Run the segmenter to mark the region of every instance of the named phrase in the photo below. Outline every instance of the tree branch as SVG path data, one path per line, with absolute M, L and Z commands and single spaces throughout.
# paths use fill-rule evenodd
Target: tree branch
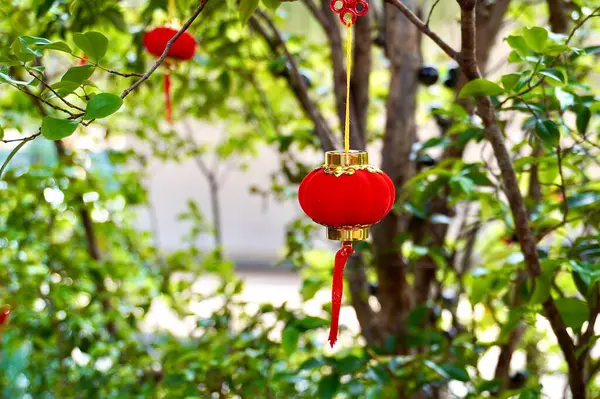
M 558 33 L 565 33 L 568 31 L 569 21 L 565 2 L 562 0 L 547 0 L 547 4 L 549 13 L 549 24 L 553 32 Z
M 513 216 L 519 243 L 530 275 L 533 279 L 542 272 L 537 252 L 536 242 L 529 225 L 529 219 L 513 166 L 491 102 L 488 97 L 477 97 L 477 112 L 483 122 L 486 134 L 492 146 L 501 174 L 505 191 Z M 550 324 L 569 367 L 569 379 L 573 396 L 585 398 L 585 383 L 582 387 L 581 373 L 575 352 L 575 347 L 560 316 L 552 298 L 543 303 L 544 313 Z M 474 11 L 476 0 L 458 0 L 461 7 L 461 27 L 463 47 L 460 58 L 463 71 L 469 80 L 481 78 L 481 74 L 475 57 L 475 15 Z
M 279 49 L 282 50 L 291 67 L 286 76 L 291 88 L 307 115 L 313 122 L 315 126 L 315 131 L 321 142 L 322 150 L 327 151 L 334 150 L 337 146 L 333 135 L 326 121 L 319 111 L 318 107 L 310 97 L 308 92 L 308 88 L 301 75 L 295 60 L 287 48 L 281 35 L 274 25 L 269 25 L 273 34 L 268 33 L 254 15 L 249 22 L 250 27 L 262 37 L 271 51 L 275 55 L 279 55 Z
M 321 0 L 322 9 L 320 11 L 312 0 L 304 0 L 314 17 L 320 22 L 328 40 L 332 64 L 333 80 L 333 91 L 335 99 L 336 113 L 341 127 L 345 125 L 346 91 L 346 66 L 345 55 L 342 44 L 342 37 L 340 33 L 340 28 L 341 24 L 335 13 L 330 12 L 328 0 Z M 360 128 L 360 124 L 354 125 L 350 132 L 350 144 L 352 148 L 359 149 L 363 149 L 365 145 L 364 133 Z M 358 121 L 357 110 L 351 98 L 350 107 L 350 118 L 351 122 Z
M 373 322 L 375 314 L 368 301 L 369 291 L 368 293 L 369 286 L 365 270 L 365 263 L 359 254 L 355 254 L 348 259 L 346 270 L 346 278 L 349 284 L 350 295 L 351 303 L 356 313 L 361 329 L 363 335 L 368 344 L 371 345 L 379 340 L 378 331 Z
M 37 76 L 28 68 L 24 65 L 23 66 L 31 76 L 39 82 L 42 86 L 50 91 L 66 105 L 70 107 L 78 110 L 82 112 L 85 112 L 85 110 L 73 104 L 60 95 L 49 85 L 41 78 Z
M 394 5 L 401 13 L 405 15 L 407 19 L 423 33 L 436 43 L 449 57 L 453 59 L 458 61 L 458 53 L 449 45 L 441 38 L 435 33 L 416 15 L 406 6 L 399 0 L 385 0 L 386 3 Z

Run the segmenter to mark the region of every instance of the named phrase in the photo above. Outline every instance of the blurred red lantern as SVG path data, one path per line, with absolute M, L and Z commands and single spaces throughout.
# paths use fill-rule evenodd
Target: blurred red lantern
M 299 202 L 303 210 L 312 220 L 328 228 L 328 239 L 342 241 L 343 245 L 336 255 L 332 288 L 332 317 L 329 340 L 332 347 L 336 341 L 337 336 L 339 313 L 343 288 L 343 272 L 347 258 L 353 253 L 352 242 L 368 238 L 368 228 L 379 221 L 389 213 L 395 201 L 395 187 L 390 178 L 383 172 L 377 168 L 368 164 L 368 154 L 363 151 L 331 151 L 326 153 L 324 165 L 309 173 L 300 184 L 298 195 Z
M 10 313 L 10 309 L 8 308 L 5 309 L 1 311 L 3 312 L 0 312 L 0 327 L 4 325 L 6 322 Z
M 175 62 L 190 60 L 195 55 L 196 45 L 196 41 L 191 34 L 185 31 L 175 40 L 167 53 L 167 57 L 164 63 L 168 70 L 165 72 L 164 77 L 165 102 L 167 119 L 171 124 L 172 121 L 172 109 L 170 91 L 171 84 L 169 70 Z M 168 42 L 177 34 L 178 30 L 167 26 L 162 26 L 153 29 L 146 33 L 143 40 L 144 47 L 149 53 L 157 57 L 161 56 L 167 47 Z

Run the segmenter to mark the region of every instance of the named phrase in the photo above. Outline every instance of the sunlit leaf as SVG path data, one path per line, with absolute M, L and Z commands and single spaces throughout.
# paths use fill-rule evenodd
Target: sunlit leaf
M 42 122 L 41 131 L 42 135 L 46 138 L 50 140 L 59 140 L 69 136 L 75 132 L 79 123 L 78 121 L 74 120 L 59 119 L 51 117 L 45 117 Z
M 108 93 L 101 93 L 91 98 L 87 105 L 86 110 L 84 117 L 86 120 L 103 118 L 113 114 L 114 113 L 119 110 L 123 103 L 123 100 L 118 96 L 114 94 Z
M 73 35 L 73 39 L 76 45 L 94 62 L 99 62 L 103 58 L 107 51 L 109 42 L 107 38 L 102 33 L 90 31 L 92 32 L 76 33 Z

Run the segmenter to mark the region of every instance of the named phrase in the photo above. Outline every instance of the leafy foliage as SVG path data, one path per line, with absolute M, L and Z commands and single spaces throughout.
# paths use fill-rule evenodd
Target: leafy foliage
M 410 156 L 426 165 L 406 184 L 394 212 L 411 215 L 414 225 L 456 226 L 458 232 L 435 246 L 415 228 L 395 238 L 412 282 L 419 262 L 428 259 L 435 267 L 439 292 L 404 315 L 407 322 L 403 335 L 383 337 L 378 345 L 368 345 L 347 331 L 348 344 L 333 354 L 323 351 L 329 309 L 326 305 L 318 317 L 282 306 L 250 306 L 237 298 L 242 286 L 219 248 L 210 253 L 197 248 L 198 237 L 215 233 L 193 201 L 180 220 L 190 225 L 186 249 L 164 255 L 155 245 L 151 234 L 134 229 L 135 210 L 149 205 L 143 182 L 145 158 L 133 151 L 112 149 L 101 154 L 74 146 L 64 153 L 60 143 L 91 134 L 85 126 L 93 121 L 108 143 L 113 136 L 133 137 L 145 143 L 156 159 L 177 162 L 209 153 L 240 168 L 265 144 L 280 152 L 281 169 L 272 175 L 269 187 L 248 187 L 253 194 L 285 201 L 295 198 L 295 187 L 313 166 L 295 155 L 319 147 L 313 123 L 298 106 L 288 60 L 273 56 L 268 45 L 247 26 L 257 10 L 264 9 L 285 32 L 284 41 L 322 109 L 334 110 L 328 53 L 315 31 L 296 33 L 291 25 L 301 6 L 274 0 L 211 1 L 191 31 L 202 41 L 196 58 L 172 70 L 175 119 L 186 117 L 225 124 L 227 132 L 216 145 L 201 147 L 163 124 L 163 103 L 156 100 L 163 84 L 156 74 L 124 101 L 119 95 L 152 61 L 143 55 L 141 27 L 163 23 L 167 6 L 165 1 L 148 1 L 128 9 L 117 0 L 80 2 L 45 0 L 3 6 L 0 12 L 0 52 L 0 139 L 29 138 L 11 146 L 0 173 L 0 305 L 12 307 L 10 318 L 1 328 L 0 397 L 209 397 L 215 394 L 227 397 L 385 398 L 437 392 L 451 382 L 469 398 L 489 397 L 504 389 L 503 397 L 540 398 L 540 378 L 566 370 L 546 360 L 559 351 L 552 333 L 543 326 L 543 304 L 552 297 L 562 320 L 574 336 L 585 337 L 589 316 L 599 307 L 600 257 L 600 184 L 595 173 L 599 159 L 600 99 L 597 94 L 598 46 L 586 46 L 585 31 L 598 32 L 596 20 L 585 21 L 585 10 L 575 13 L 580 29 L 573 37 L 555 34 L 538 24 L 534 10 L 512 10 L 527 24 L 508 35 L 510 73 L 467 82 L 454 102 L 454 93 L 423 89 L 419 101 L 440 100 L 431 115 L 444 133 L 418 143 Z M 469 111 L 480 96 L 491 97 L 513 157 L 543 266 L 539 276 L 527 278 L 510 209 L 503 195 L 499 169 L 486 156 L 440 159 L 440 154 L 466 150 L 483 154 L 488 143 L 481 120 Z M 286 258 L 302 278 L 301 295 L 306 302 L 330 284 L 331 253 L 313 250 L 314 226 L 299 218 L 288 225 Z M 527 353 L 528 378 L 518 385 L 494 379 L 479 366 L 486 355 L 503 346 L 523 327 L 525 333 L 517 346 Z M 380 116 L 385 110 L 387 71 L 384 53 L 374 49 L 368 143 L 381 144 Z M 167 305 L 175 318 L 192 322 L 193 326 L 183 338 L 162 327 L 148 330 L 146 316 L 158 300 Z M 357 244 L 357 252 L 367 265 L 368 301 L 377 302 L 372 244 Z M 216 274 L 221 284 L 213 293 L 197 293 L 188 278 Z M 194 314 L 189 303 L 206 304 L 216 300 L 223 304 L 206 318 Z M 577 350 L 591 366 L 599 361 L 586 352 L 597 343 L 595 337 Z M 197 3 L 185 0 L 177 1 L 177 12 L 184 17 Z M 444 198 L 457 213 L 435 207 L 438 198 Z M 538 180 L 539 198 L 528 192 L 535 173 Z M 588 388 L 592 395 L 600 391 L 592 379 Z M 29 152 L 16 154 L 30 140 Z M 142 161 L 140 170 L 124 167 Z

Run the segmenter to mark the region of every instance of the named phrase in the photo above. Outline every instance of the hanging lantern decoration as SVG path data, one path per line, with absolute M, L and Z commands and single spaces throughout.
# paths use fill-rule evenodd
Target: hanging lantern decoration
M 347 78 L 346 115 L 343 151 L 330 151 L 325 154 L 325 161 L 323 165 L 309 173 L 300 184 L 298 198 L 301 208 L 315 222 L 327 227 L 327 237 L 332 240 L 341 241 L 341 247 L 336 254 L 334 264 L 332 288 L 332 313 L 330 327 L 329 341 L 332 348 L 337 340 L 339 319 L 343 289 L 343 274 L 347 258 L 354 253 L 353 242 L 367 239 L 370 226 L 380 221 L 390 212 L 395 201 L 395 186 L 389 177 L 379 169 L 369 164 L 367 152 L 350 150 L 349 144 L 350 121 L 349 117 L 352 29 L 357 17 L 367 14 L 369 4 L 361 0 L 331 0 L 330 6 L 333 11 L 340 14 L 340 18 L 347 28 Z
M 0 329 L 6 323 L 11 311 L 10 308 L 4 308 L 0 313 Z
M 194 57 L 197 43 L 194 37 L 189 32 L 185 31 L 176 39 L 170 48 L 163 64 L 165 66 L 164 79 L 165 104 L 167 121 L 172 124 L 172 109 L 170 89 L 171 85 L 170 76 L 170 71 L 175 67 L 178 62 L 190 60 Z M 165 50 L 169 41 L 176 35 L 179 30 L 172 22 L 170 25 L 157 27 L 147 32 L 143 39 L 143 44 L 147 52 L 156 57 L 160 57 Z M 169 20 L 173 21 L 174 7 L 174 0 L 169 0 L 169 5 L 168 10 L 169 16 Z

